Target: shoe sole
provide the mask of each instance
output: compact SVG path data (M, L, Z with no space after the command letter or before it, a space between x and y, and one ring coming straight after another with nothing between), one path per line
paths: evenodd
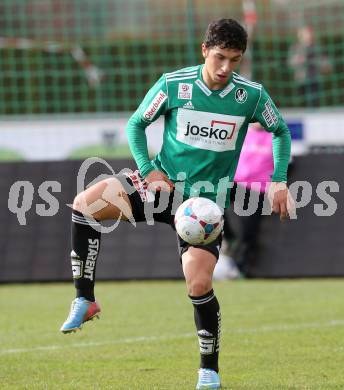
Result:
M89 321L93 321L96 317L99 321L100 317L98 313L95 314L84 321L83 322L80 326L81 327L77 327L68 329L59 330L64 334L75 333L79 330L80 332L82 329L83 324Z

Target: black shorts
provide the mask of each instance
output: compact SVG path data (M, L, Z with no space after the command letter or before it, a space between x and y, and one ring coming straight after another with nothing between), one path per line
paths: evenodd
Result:
M116 175L116 177L120 180L128 195L131 205L133 216L136 222L147 222L148 224L147 218L159 222L169 224L175 231L174 218L174 213L173 206L174 192L169 193L171 194L157 192L153 193L147 190L147 185L144 180L140 175L138 171L135 172ZM206 245L192 245L186 242L176 233L179 254L181 258L183 253L187 251L190 246L203 249L213 254L218 260L222 239L222 234L220 234L216 240ZM161 207L162 211L154 213L146 213L150 206L156 210L159 206L161 199L164 206L166 207Z

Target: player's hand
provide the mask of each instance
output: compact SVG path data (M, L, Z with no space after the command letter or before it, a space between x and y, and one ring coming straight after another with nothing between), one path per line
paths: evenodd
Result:
M272 212L280 215L280 220L283 221L288 218L294 218L295 212L295 204L293 199L288 189L286 184L281 182L273 182L269 185L268 194L268 198L270 202Z
M158 170L153 170L146 176L145 180L148 185L148 189L152 191L161 191L172 192L174 188L174 185L164 173Z

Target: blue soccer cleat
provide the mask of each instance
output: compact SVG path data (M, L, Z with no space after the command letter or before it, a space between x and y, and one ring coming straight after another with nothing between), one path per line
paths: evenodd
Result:
M68 333L75 332L79 329L80 330L84 322L91 320L95 317L99 318L98 314L101 310L97 302L92 302L87 300L83 297L77 297L72 303L69 315L67 319L62 326L60 330L63 333Z
M200 368L198 373L199 373L198 383L197 384L196 388L197 390L206 389L221 389L220 378L217 372L211 369L201 368Z

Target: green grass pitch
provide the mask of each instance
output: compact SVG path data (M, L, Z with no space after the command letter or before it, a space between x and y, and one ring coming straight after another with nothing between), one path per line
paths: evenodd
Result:
M195 335L192 306L187 297L184 282L149 282L97 283L96 292L103 311L101 319L86 324L81 332L69 335L59 334L59 328L67 315L73 294L72 284L0 285L0 389L60 389L186 390L195 388L198 364L198 343ZM215 290L221 304L222 314L222 333L220 371L224 390L279 390L296 389L322 390L344 389L344 280L320 280L254 281L219 282L215 284Z

